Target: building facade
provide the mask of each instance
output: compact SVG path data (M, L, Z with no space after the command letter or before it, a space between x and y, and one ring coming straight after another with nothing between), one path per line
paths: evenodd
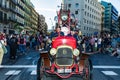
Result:
M104 23L105 23L104 27L107 28L107 31L112 34L113 34L117 32L117 24L118 16L118 12L114 6L110 3L103 1L101 1L101 3L105 8L105 10L104 15L105 15L104 19Z
M33 30L38 29L38 21L39 15L32 6L31 9L31 15L32 13L31 18L31 28L33 28L35 29Z
M70 9L71 13L71 14L75 14L76 17L78 21L78 27L81 31L83 36L84 35L90 36L94 34L99 34L101 30L101 11L102 13L101 4L97 1L99 0L64 0L63 3L65 5L67 5L67 9Z
M0 31L7 33L8 32L9 24L9 13L8 15L9 11L9 0L0 0Z
M19 30L25 30L22 32L26 32L25 28L29 29L28 28L38 27L38 14L35 10L33 4L29 1L31 0L0 0L0 31L7 33L11 33L10 34L12 33L19 32Z
M24 5L25 5L23 0L9 0L9 20L10 24L9 27L10 25L9 30L10 35L11 33L15 33L16 30L14 30L18 28L16 27L21 27L21 29L24 25Z
M48 27L46 22L45 21L45 17L43 15L39 15L38 22L38 26L39 32L44 33L46 34L47 32Z

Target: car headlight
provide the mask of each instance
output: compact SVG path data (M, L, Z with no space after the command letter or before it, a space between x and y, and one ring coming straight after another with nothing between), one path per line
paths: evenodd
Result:
M54 48L53 47L50 51L50 53L53 57L56 53L58 51Z
M78 49L74 49L73 52L74 56L78 56L80 53Z

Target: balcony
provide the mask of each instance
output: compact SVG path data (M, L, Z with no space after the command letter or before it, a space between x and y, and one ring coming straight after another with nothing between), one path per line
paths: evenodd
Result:
M24 15L22 13L18 12L16 12L18 16L21 16L19 17L24 18Z
M10 8L10 12L11 11L15 13L17 13L16 9L12 8Z
M18 20L12 17L9 17L9 21L12 22L16 23L17 21Z
M3 10L8 11L9 7L8 9L7 5L4 5L0 4L0 8Z
M9 22L9 20L7 19L4 19L0 20L0 22L4 24L8 24Z
M17 0L11 0L11 2L15 4L16 6L17 4Z
M26 2L24 0L20 0L24 3Z
M23 11L24 9L24 7L18 3L17 6L19 6L19 9L20 7Z

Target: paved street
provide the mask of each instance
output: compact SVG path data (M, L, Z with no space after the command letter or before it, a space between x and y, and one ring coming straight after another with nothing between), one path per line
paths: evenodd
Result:
M8 59L8 55L5 55L4 58L2 66L0 66L0 80L36 80L36 63L39 56L39 52L35 51L31 51L26 55L20 55L18 54L19 56L16 61L13 61ZM94 69L93 70L93 80L119 80L120 78L120 60L119 60L115 57L113 57L108 54L93 54L95 55L91 55L90 57L92 61Z

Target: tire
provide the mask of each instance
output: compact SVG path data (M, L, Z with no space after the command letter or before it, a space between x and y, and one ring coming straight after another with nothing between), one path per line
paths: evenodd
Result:
M46 80L46 77L43 71L40 70L44 70L42 68L44 61L42 60L44 59L40 57L38 60L37 65L37 80Z
M37 80L41 80L40 75L41 62L41 58L39 58L37 64Z
M92 69L90 60L86 59L85 62L84 69L83 73L84 72L83 80L92 80Z

